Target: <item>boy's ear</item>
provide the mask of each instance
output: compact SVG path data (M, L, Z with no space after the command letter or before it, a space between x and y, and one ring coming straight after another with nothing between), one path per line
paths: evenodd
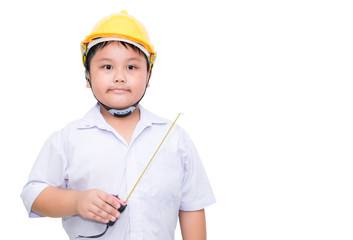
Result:
M85 73L86 85L87 88L91 88L89 75L87 71L85 69Z
M148 83L147 81L147 87L150 87L150 83L149 83L151 76L152 72L151 69L148 73L147 78Z

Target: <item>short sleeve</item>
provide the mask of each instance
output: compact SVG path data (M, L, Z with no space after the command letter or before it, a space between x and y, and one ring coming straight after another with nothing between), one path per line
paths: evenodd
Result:
M31 171L27 182L22 191L21 196L26 209L30 217L40 217L42 216L30 210L34 201L40 193L42 191L49 186L55 186L64 189L66 188L65 177L65 171L67 163L64 152L60 132L56 132L49 137L46 141L41 150Z
M180 210L187 211L194 211L202 209L216 202L211 186L204 168L201 161L198 153L193 143L189 137L185 132L184 135L184 147L185 149L183 158L184 170L184 174L182 188L182 199L180 207Z

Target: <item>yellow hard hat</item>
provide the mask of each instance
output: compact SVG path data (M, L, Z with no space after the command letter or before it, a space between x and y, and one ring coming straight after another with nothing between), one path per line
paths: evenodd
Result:
M104 18L97 23L93 29L91 34L85 37L85 39L81 42L81 46L82 60L85 66L86 57L89 50L93 46L101 42L108 41L121 41L129 43L134 45L144 52L147 57L151 69L155 60L156 56L153 45L150 44L149 36L146 29L139 20L134 17L130 15L124 10L117 14L113 14Z

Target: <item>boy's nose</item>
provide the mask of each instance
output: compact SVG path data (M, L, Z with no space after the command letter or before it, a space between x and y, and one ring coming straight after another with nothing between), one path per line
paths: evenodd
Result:
M115 81L114 79L114 82L119 83L119 82L121 83L125 83L127 79L126 80L126 76L123 70L124 69L120 69L116 71L114 77Z
M121 82L125 82L127 81L123 78L117 78L115 81L116 83Z

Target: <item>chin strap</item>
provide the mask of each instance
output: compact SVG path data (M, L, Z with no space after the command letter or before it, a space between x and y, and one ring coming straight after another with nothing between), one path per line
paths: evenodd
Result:
M90 80L88 77L88 75L86 71L85 77L86 79L89 83L93 94L96 99L101 106L102 106L112 115L120 118L129 116L136 108L137 106L144 96L146 92L149 81L149 78L148 80L143 94L139 101L132 106L129 107L125 109L114 109L107 106L100 102L93 92L93 88Z
M116 117L125 117L131 114L136 108L137 104L135 105L130 107L122 110L115 109L111 109L107 111L112 115Z

